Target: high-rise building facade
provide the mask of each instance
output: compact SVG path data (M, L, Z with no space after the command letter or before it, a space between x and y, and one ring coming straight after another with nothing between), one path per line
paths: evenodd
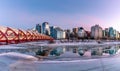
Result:
M50 26L50 36L54 38L56 37L56 35L55 30L56 26Z
M116 39L119 39L120 38L119 31L116 31Z
M78 28L73 28L73 32L74 34L78 33Z
M114 31L113 27L110 27L109 30L109 38L113 39L115 35L114 34L115 31Z
M105 28L105 37L108 38L109 34L109 29L107 28Z
M55 39L65 39L65 35L67 34L64 33L66 32L61 29L62 28L56 27L55 30L55 36L56 34Z
M36 28L35 29L40 33L42 33L42 26L40 24L36 24Z
M104 39L108 39L109 37L109 29L107 28L106 27L104 31L103 29L103 37Z
M70 29L67 29L66 31L65 29L66 37L64 38L69 39L70 39L70 33L71 33Z
M42 33L48 35L50 35L50 30L49 23L48 22L44 22L42 25Z
M102 28L98 25L94 25L96 26L92 26L91 29L91 37L95 39L99 39L102 38L102 34L103 36Z
M78 37L80 38L84 38L85 37L85 33L86 33L83 27L79 27L81 28L78 28Z
M102 34L103 38L106 38L105 31L104 29L102 32L103 36Z
M65 31L64 31L60 28L59 27L51 26L50 29L51 34L49 35L55 39L65 39L66 36Z

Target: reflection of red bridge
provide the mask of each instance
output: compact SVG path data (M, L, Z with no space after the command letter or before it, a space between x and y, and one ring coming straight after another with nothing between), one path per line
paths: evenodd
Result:
M40 34L36 31L29 30L27 31L22 30L18 29L14 29L9 27L1 27L0 25L0 44L9 44L14 43L27 42L32 41L45 40L52 40L54 39L46 35Z

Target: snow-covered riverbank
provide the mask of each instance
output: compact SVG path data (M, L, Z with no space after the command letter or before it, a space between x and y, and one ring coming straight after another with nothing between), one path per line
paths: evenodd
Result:
M55 43L49 44L45 42L46 43L40 42L28 42L28 43L14 44L6 45L2 45L1 44L0 49L21 49L32 48L36 48L42 46L56 47L57 46L106 46L109 45L107 46L114 45L120 45L120 42L105 42L101 43L93 42L74 42L60 43Z
M61 43L49 44L38 44L41 46L95 46L99 45L97 46L102 45L115 45L120 44L120 42L105 42L101 43L93 42L77 42L79 43L75 42L70 42L66 43Z
M60 43L60 42L48 44L44 43L46 44L39 44L39 42L29 43L27 43L27 45L40 46L47 46L51 47L60 46L100 46L113 45L119 45L120 43L120 42L116 41L112 42L105 42L99 43L95 41L93 42L72 42Z
M10 70L12 66L13 65L15 64L13 63L24 61L22 62L27 61L34 61L38 60L38 59L32 56L18 53L12 52L8 53L4 53L0 54L0 71L13 71L11 70ZM27 70L26 69L26 71L27 71Z
M34 56L27 55L16 53L3 53L5 54L0 54L0 71L119 71L120 69L120 57L119 55L111 58L107 58L91 59L83 60L79 60L63 61L65 60L59 61L50 60L48 61L38 61L37 58L33 57Z

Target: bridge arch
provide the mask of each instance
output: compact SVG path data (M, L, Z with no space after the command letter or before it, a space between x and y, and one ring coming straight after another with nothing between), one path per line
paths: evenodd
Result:
M52 40L54 39L49 36L42 34L41 34L34 30L33 32L33 30L29 30L25 31L20 29L15 29L13 28L0 26L0 45L1 43L8 44L17 43L15 44L22 42L36 41L41 40Z

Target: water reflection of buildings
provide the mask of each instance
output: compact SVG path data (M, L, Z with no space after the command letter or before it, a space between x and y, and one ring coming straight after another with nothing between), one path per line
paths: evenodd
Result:
M78 53L81 57L82 55L85 56L92 56L90 55L95 56L99 56L108 55L112 55L116 54L117 51L118 53L118 49L120 54L120 49L119 51L120 46L112 46L102 47L98 47L89 49L86 47L87 48L83 47L77 47L77 46L73 48L63 48L67 51L72 51L74 53ZM64 50L64 52L65 52L65 51Z
M117 52L119 47L117 46L109 46L105 47L100 47L93 49L92 50L92 55L97 55L101 56L108 55L113 55L117 53L115 52Z
M63 48L64 52L70 52L77 53L78 51L78 46L75 46L71 47L65 47Z
M97 48L91 50L91 55L102 55L102 48L100 46L99 48L95 49Z
M40 49L40 53L43 54L44 52L45 56L47 54L54 56L62 56L60 55L65 56L66 56L70 57L68 56L73 57L71 56L75 57L73 56L79 56L77 57L82 56L88 57L89 55L90 57L93 56L102 56L111 55L118 54L119 53L120 55L120 49L119 51L120 46L111 46L101 47L91 48L85 47L71 46L72 47L65 46L63 47L62 45L61 47L57 47L52 49L48 49L47 47L47 49L43 49L42 46Z
M78 48L73 48L73 53L78 53Z

